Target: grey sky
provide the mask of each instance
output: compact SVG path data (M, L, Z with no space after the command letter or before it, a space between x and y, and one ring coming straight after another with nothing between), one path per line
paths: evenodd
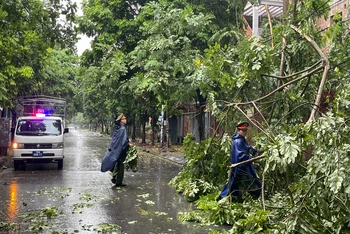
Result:
M79 38L81 38L76 45L77 47L77 52L79 56L87 49L89 49L91 48L90 44L91 40L91 38L90 38L85 35L79 35ZM82 0L72 0L77 3L78 7L77 15L81 15L83 14L81 8L81 6Z

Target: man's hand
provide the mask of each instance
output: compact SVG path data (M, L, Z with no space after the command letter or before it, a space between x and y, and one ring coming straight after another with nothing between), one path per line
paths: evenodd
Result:
M249 149L249 151L253 157L255 157L258 151L252 147Z

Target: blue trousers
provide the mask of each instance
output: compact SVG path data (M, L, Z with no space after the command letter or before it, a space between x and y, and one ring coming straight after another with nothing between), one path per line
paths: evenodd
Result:
M259 196L261 193L261 184L258 178L253 177L253 176L246 172L241 170L238 170L236 176L232 175L229 182L230 186L227 182L224 188L220 194L220 197L223 198L229 195L234 196L242 196L242 195L245 191L254 196Z

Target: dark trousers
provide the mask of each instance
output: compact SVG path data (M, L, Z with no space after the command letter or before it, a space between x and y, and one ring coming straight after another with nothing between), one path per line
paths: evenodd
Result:
M117 162L115 165L114 169L112 173L112 175L116 185L118 185L122 184L124 175L124 163L122 162Z
M244 171L238 170L235 178L231 177L230 181L230 185L227 183L222 191L219 198L223 198L230 195L233 196L241 196L244 194L243 193L247 192L254 197L259 196L261 193L261 184L259 180L248 173Z

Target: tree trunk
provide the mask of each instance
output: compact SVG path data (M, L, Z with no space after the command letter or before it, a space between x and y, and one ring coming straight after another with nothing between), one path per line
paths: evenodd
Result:
M155 128L157 117L156 118L153 114L151 122L152 133L151 138L151 145L154 146L155 144Z
M200 94L200 90L198 89L196 90L197 96L197 100L199 104L198 105L200 106L197 106L197 121L198 125L199 141L202 141L204 138L204 129L203 118L204 110L206 103L206 99Z
M201 110L202 108L201 109L200 107L199 112L197 116L198 127L199 137L199 141L202 141L204 138L204 128L202 118L203 120L203 111Z
M141 125L142 127L142 143L145 144L146 142L146 123L143 121Z
M136 121L134 120L132 124L132 138L130 138L134 141L136 138Z

